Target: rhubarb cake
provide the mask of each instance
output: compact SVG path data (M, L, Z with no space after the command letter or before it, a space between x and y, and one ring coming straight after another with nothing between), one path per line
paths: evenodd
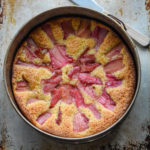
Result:
M28 119L32 123L37 127L51 134L63 137L72 137L72 138L89 136L104 130L111 126L114 123L123 115L131 102L135 91L136 81L135 69L133 59L125 44L117 34L109 27L97 21L85 18L75 17L60 17L48 21L32 30L25 40L23 41L18 50L13 63L12 76L12 86L14 95L17 103L21 111Z

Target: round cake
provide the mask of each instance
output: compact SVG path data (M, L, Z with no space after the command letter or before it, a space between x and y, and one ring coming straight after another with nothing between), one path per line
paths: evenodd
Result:
M136 80L135 69L133 59L125 44L117 34L107 26L97 21L85 18L75 17L60 17L48 21L32 30L25 40L23 41L18 50L13 63L12 76L12 82L13 92L17 103L20 109L30 122L40 129L52 134L63 137L83 137L95 134L108 128L122 116L130 104L135 92Z

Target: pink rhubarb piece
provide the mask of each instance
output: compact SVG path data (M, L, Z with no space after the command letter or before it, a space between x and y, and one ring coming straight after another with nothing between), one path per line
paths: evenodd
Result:
M106 108L112 111L113 111L116 104L115 103L112 99L107 93L105 89L104 89L101 96L98 98L98 102L100 103Z
M60 125L62 120L62 113L60 107L59 108L58 115L56 121L57 124Z
M43 24L41 28L42 28L42 29L48 36L55 45L56 41L51 30L51 28L49 24Z
M84 99L81 94L79 90L76 88L75 88L71 90L70 93L73 98L74 98L77 108L81 107L79 106L84 106Z
M19 91L24 91L29 89L28 81L25 81L27 80L23 77L25 76L22 76L23 80L22 81L18 81L16 84L16 90Z
M90 109L94 116L98 119L100 119L101 115L100 117L100 113L95 106L96 105L91 104L87 104L86 107Z
M46 64L44 63L37 65L39 64L35 64L31 62L31 63L24 62L20 60L17 60L16 64L19 65L29 67L27 66L31 67L40 68L40 67L45 68L51 71L53 71L53 69L50 64Z
M80 91L86 92L89 96L93 98L97 98L96 94L92 86L93 85L86 85L81 83L77 83L79 84L77 85Z
M80 67L79 66L75 66L73 69L72 68L68 74L68 77L71 78L73 78L71 77L80 71Z
M77 31L76 35L80 37L82 37L86 38L90 37L91 32L90 29L90 21L85 19L81 21L79 28Z
M47 112L43 114L38 117L36 121L40 124L42 124L40 125L44 124L45 121L49 119L48 118L52 115L48 112Z
M78 78L82 83L89 84L97 84L102 85L102 83L100 79L97 77L89 75L91 74L83 73L79 73Z
M33 50L34 51L36 49L38 49L38 47L35 43L32 38L29 38L25 41L27 41L27 46Z
M105 86L106 88L111 87L116 87L121 85L122 84L122 80L121 79L117 79L116 77L111 74L106 74L107 79L109 79L105 82Z
M60 87L62 91L62 101L68 104L72 104L74 101L73 97L70 95L70 91L74 88L70 85L61 85L61 87Z
M24 48L25 53L27 57L31 62L36 58L42 58L43 49L42 51L41 47L40 49L33 40L32 38L28 38L27 40L27 44ZM44 50L44 51L48 51L46 50Z
M27 46L23 48L25 49L24 50L27 58L31 61L32 61L36 58L38 57L33 53L35 52L32 52Z
M77 108L81 107L85 107L89 109L90 109L94 116L98 119L100 119L100 114L96 107L92 104L85 104L84 99L81 94L79 90L76 88L75 88L71 90L70 93L75 100L75 101Z
M104 28L102 28L98 26L96 27L95 28L93 32L92 31L91 37L95 39L96 41L95 48L98 49L99 48L101 44L104 40L108 32L109 31Z
M89 123L89 119L82 113L79 112L74 115L73 124L73 131L76 132L81 132L89 128L88 123Z
M51 91L52 97L50 107L51 108L52 108L56 105L59 100L61 100L62 94L62 90L60 89L54 89L52 93Z
M41 82L42 86L43 84L43 89L44 93L48 93L49 92L54 88L60 83L62 79L61 74L62 73L57 71L55 72L54 72L52 76L48 79L43 79Z
M117 59L121 59L122 58L122 54L120 53L122 48L123 48L123 44L122 43L120 44L115 47L109 52L105 55L109 58L109 62L110 61Z
M70 85L62 85L60 86L56 89L51 90L52 99L51 102L50 108L54 107L57 103L59 100L60 100L68 104L69 104L73 103L73 99L71 95L70 94L71 89L72 91L72 86Z
M108 63L104 66L104 71L109 74L113 73L124 68L124 63L123 65L122 59L117 59L115 60L114 60Z
M66 20L61 23L61 24L64 35L64 39L65 39L69 36L67 35L74 34L74 30L72 26L72 20Z
M80 62L83 63L94 63L95 61L95 56L92 54L85 54L80 58Z
M87 73L92 72L95 68L99 66L99 64L97 63L93 63L89 64L85 64L81 65L81 72Z
M27 105L38 101L38 99L36 98L30 98L32 99L28 99L27 104Z
M59 69L65 65L69 63L72 63L73 61L72 57L68 56L65 51L65 46L63 45L55 45L54 48L49 51L52 63L52 67L55 69Z

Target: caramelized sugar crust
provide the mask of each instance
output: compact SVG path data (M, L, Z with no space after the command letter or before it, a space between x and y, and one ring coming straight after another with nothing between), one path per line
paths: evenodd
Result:
M82 137L91 135L104 130L113 124L121 117L128 107L133 97L136 83L135 69L132 58L122 40L108 27L96 21L83 18L73 17L67 17L51 20L45 23L33 30L19 48L13 63L13 70L12 81L13 91L17 103L24 114L34 125L43 130L52 134L64 137Z

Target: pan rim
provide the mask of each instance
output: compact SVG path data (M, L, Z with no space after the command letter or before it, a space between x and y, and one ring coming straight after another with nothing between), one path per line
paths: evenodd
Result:
M19 115L27 124L31 126L36 130L57 140L62 140L66 142L81 143L90 142L105 135L103 134L105 134L112 129L118 124L122 121L129 112L135 101L139 91L141 80L141 65L137 49L134 44L131 38L127 35L126 31L124 31L113 19L109 17L110 20L116 24L118 25L115 26L118 26L118 30L122 30L126 35L131 44L134 49L135 50L133 50L136 56L136 59L138 66L136 66L137 74L138 75L137 80L136 89L133 97L131 101L131 102L126 110L119 119L110 126L104 130L96 133L89 136L81 137L79 138L63 137L52 134L49 133L40 129L31 123L23 114L19 109L17 105L16 105L9 92L10 92L8 87L7 84L8 83L6 75L7 69L6 67L7 65L9 51L13 43L17 36L20 32L26 25L30 23L30 21L34 19L39 17L40 15L44 13L48 13L51 11L62 9L70 9L75 8L87 10L87 11L92 12L98 13L103 16L108 18L108 16L99 12L93 10L88 8L73 6L62 6L64 7L59 7L48 10L41 13L35 16L29 20L18 30L13 39L9 45L5 55L3 67L3 75L5 87L6 91L10 101L13 106L15 110ZM12 90L11 88L11 91L13 94ZM49 20L51 18L50 16ZM97 17L96 19L98 20Z

